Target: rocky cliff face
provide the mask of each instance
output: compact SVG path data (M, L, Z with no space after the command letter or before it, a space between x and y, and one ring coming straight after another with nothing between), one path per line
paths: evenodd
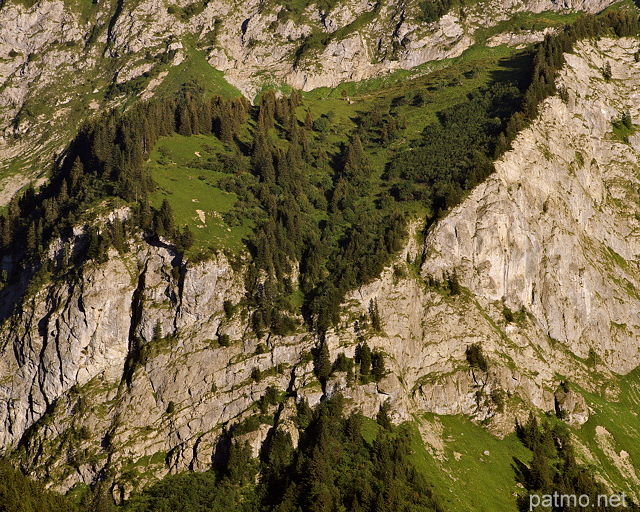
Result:
M615 138L611 124L627 111L635 121L638 117L638 65L633 58L637 41L625 40L614 43L605 40L598 47L582 46L577 55L567 55L568 64L560 79L560 86L566 93L565 101L555 98L548 102L539 120L519 136L512 151L497 164L497 173L474 191L466 202L440 223L427 240L427 259L422 273L438 274L443 270L456 268L463 282L485 307L502 303L515 310L523 308L549 340L557 341L585 360L593 350L605 367L623 374L638 366L638 277L640 248L638 234L638 150L640 139L637 135L630 136L628 142ZM603 80L601 71L606 62L610 63L614 74L610 81Z
M418 2L392 1L371 2L358 0L342 1L328 13L311 4L302 12L286 12L278 2L247 1L176 2L170 5L158 0L127 2L115 0L79 6L56 0L39 1L31 8L5 1L0 9L0 169L4 176L0 184L0 205L6 203L15 192L50 166L51 157L61 151L84 118L104 108L120 105L134 94L149 98L163 81L178 71L177 65L196 57L225 72L225 78L250 98L265 85L283 83L306 90L322 86L333 87L347 80L362 80L439 59L458 56L474 42L476 29L494 25L520 11L571 10L600 11L614 0L583 0L577 1L529 0L481 1L463 10L455 10L433 23L421 22ZM543 37L542 31L504 41L510 43Z
M313 374L313 364L307 356L316 341L309 332L258 340L247 328L246 311L233 307L244 294L242 270L221 255L202 263L181 262L168 248L135 241L129 254L110 253L107 263L87 266L30 294L0 328L0 447L23 446L23 465L62 489L95 479L107 466L114 477L114 495L122 498L134 487L171 470L207 468L228 433L250 416L269 385L289 392L293 396L269 409L277 418L276 428L287 428L296 438L294 401L306 398L312 406L326 393L342 390L352 407L372 416L389 399L396 422L428 412L468 415L487 422L497 434L512 430L514 415L523 415L528 407L562 411L573 425L585 422L590 412L583 397L559 384L565 379L591 391L615 372L625 373L639 365L640 273L638 227L640 136L630 136L628 142L615 138L611 122L627 111L637 121L640 80L635 56L638 40L601 40L597 45L583 44L568 60L559 80L563 93L544 102L538 119L518 136L512 149L497 164L497 171L423 238L419 221L402 255L376 281L348 295L341 324L326 337L332 357L342 352L351 357L360 339L385 352L389 374L379 382L357 386L339 371L322 388ZM377 299L383 332L374 332L355 321L367 314L372 299ZM489 370L470 367L464 352L473 343L481 345ZM455 272L463 288L456 296L434 283ZM257 453L270 425L264 424L244 435ZM605 81L601 70L608 60L613 78ZM4 289L1 301L6 304L15 290Z

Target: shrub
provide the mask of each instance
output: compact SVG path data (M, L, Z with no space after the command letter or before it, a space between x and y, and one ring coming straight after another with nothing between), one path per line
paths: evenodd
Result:
M488 364L483 353L482 348L479 344L475 343L467 347L466 352L466 357L467 361L471 368L476 368L484 372L488 371Z
M225 300L223 303L223 308L227 319L231 319L232 318L234 313L235 313L235 307L232 302L231 300Z
M353 359L349 358L343 353L339 353L333 365L333 372L348 372L353 366Z
M257 367L252 368L251 377L254 381L259 382L262 380L263 374L262 376L262 371Z

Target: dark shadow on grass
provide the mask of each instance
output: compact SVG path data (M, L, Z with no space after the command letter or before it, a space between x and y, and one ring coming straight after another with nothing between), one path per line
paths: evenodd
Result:
M498 63L499 68L490 72L490 84L510 82L515 83L521 91L525 91L530 84L532 79L533 67L533 62L534 52L530 50L524 50L511 56L500 59Z

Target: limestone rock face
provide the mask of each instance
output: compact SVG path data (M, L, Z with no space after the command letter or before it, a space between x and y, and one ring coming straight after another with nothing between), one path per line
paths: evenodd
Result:
M562 389L556 390L555 397L556 411L557 415L565 420L571 425L578 426L583 424L589 419L589 409L583 396L570 389Z
M496 173L473 191L470 197L437 226L427 238L427 257L422 274L438 275L455 267L462 283L485 305L503 303L512 310L524 309L547 338L560 342L583 360L594 354L611 370L624 374L640 364L640 353L638 349L640 305L638 301L640 240L638 233L640 222L635 214L638 203L638 154L640 139L632 135L628 144L613 137L612 122L628 110L634 120L638 119L639 75L633 57L637 42L630 40L615 42L604 40L598 47L582 46L577 53L567 56L568 65L562 74L559 85L569 93L567 103L555 96L546 102L536 123L517 137L512 150L496 163ZM605 60L610 61L615 74L610 82L603 81L601 70Z

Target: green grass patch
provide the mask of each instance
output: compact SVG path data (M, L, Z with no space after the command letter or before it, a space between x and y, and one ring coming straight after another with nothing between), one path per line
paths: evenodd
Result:
M351 131L360 112L370 110L373 105L393 103L398 116L407 121L403 137L405 141L417 137L426 125L436 121L438 112L465 101L470 92L496 82L505 81L525 85L530 75L531 57L522 51L515 50L504 45L493 48L475 44L458 58L420 66L408 71L402 70L387 76L358 82L346 82L333 89L321 88L305 93L305 105L316 119L323 113L332 112L332 129L327 139L333 134L342 140L344 131ZM345 91L348 98L343 97Z
M218 95L228 98L235 98L242 95L238 89L230 84L225 80L223 72L217 70L209 64L206 58L205 52L198 50L194 48L195 44L189 37L185 37L183 41L184 47L183 51L187 54L185 60L177 66L171 66L168 70L168 74L157 88L156 93L157 96L171 96L184 85L191 82L195 82L203 86L206 97Z
M512 465L514 456L527 464L531 458L530 451L523 446L513 433L502 439L494 436L484 428L471 422L466 416L439 416L428 414L426 420L442 427L442 435L438 441L443 441L443 450L433 454L425 447L416 425L412 425L415 431L412 447L414 451L413 458L415 465L425 474L432 485L445 510L465 512L471 510L481 512L516 511L516 503L512 493L519 491ZM438 433L438 427L433 430Z
M617 120L612 122L612 127L613 137L617 140L629 145L629 137L637 132L638 126L630 123L626 123L622 120Z
M484 41L497 34L504 33L515 33L538 32L550 27L561 27L567 24L571 24L580 16L580 12L566 13L554 11L545 11L540 13L528 12L518 12L514 14L507 19L499 22L491 27L481 28L474 32L474 38L478 41Z
M194 234L196 243L190 251L192 255L202 250L227 248L237 251L243 247L243 239L251 233L252 223L248 220L238 226L228 226L222 218L223 213L230 211L236 201L236 195L219 189L216 185L225 174L219 170L204 169L193 167L197 162L205 159L224 149L219 140L214 136L203 135L186 137L175 134L159 141L151 154L149 165L157 188L151 196L152 206L159 207L164 198L168 199L174 211L177 226L189 225Z
M597 426L604 427L611 435L613 448L618 457L623 449L629 454L629 461L636 472L640 464L640 419L637 412L640 408L640 369L636 369L625 376L619 378L618 382L608 383L611 388L619 387L620 392L617 400L607 399L600 394L590 393L578 387L574 386L585 398L592 412L589 419L580 429L575 431L575 435L597 460L594 470L606 477L607 482L613 484L615 491L623 490L629 492L637 492L633 482L628 479L628 475L624 474L619 464L608 455L598 441L597 434Z

